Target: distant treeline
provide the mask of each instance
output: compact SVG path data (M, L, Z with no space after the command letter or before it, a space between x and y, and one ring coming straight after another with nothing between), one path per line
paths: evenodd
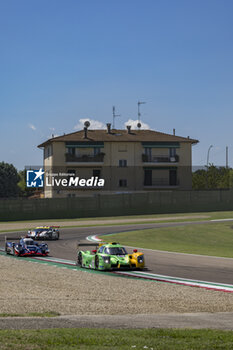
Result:
M231 168L221 167L217 167L212 164L204 169L198 170L194 172L193 171L192 180L192 189L194 190L215 189L228 189L233 187L233 169Z
M19 197L31 197L36 195L39 191L35 188L26 188L26 170L18 171L13 165L4 162L0 162L0 198ZM200 169L194 172L192 178L192 190L218 189L228 189L233 187L233 169L224 167L217 167L212 164L204 169Z
M37 192L38 192L36 188L27 188L26 185L26 170L21 171L17 171L17 169L11 164L6 163L4 162L0 162L0 197L2 198L17 197L28 197L32 196Z

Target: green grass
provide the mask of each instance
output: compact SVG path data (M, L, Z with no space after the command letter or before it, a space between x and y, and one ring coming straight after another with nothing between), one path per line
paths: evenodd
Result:
M137 225L144 224L157 223L176 222L183 222L191 221L193 222L198 221L202 221L205 219L180 219L176 218L178 219L173 219L172 221L168 220L149 220L145 222L146 221L139 221L135 222L131 221L123 222L114 222L114 221L111 223L89 224L85 224L83 225L78 223L75 225L63 225L62 224L61 229L68 228L73 228L80 227L78 228L87 227L96 227L115 226L123 226L127 224L128 225ZM14 229L4 230L0 230L0 233L15 232L24 232L25 230L28 231L28 228L22 228L18 229ZM32 225L31 228L32 228L36 227Z
M140 230L116 234L106 236L102 236L102 239L109 242L116 241L124 245L152 249L186 253L225 257L229 257L233 258L233 223L212 223L210 224L190 225L175 227L158 228L154 229Z
M229 350L233 348L233 331L203 330L179 330L169 329L171 330L159 329L116 330L110 329L51 329L47 330L0 330L0 350L10 349L15 350L48 350L46 349L63 350L79 349L86 350L90 349L97 350L111 350L146 349L161 350L217 350Z
M16 313L0 313L0 317L56 317L60 315L59 313L51 311L47 311L49 312L38 313L40 312L34 312L22 314Z
M56 219L45 219L15 221L0 221L0 224L13 223L33 223L38 223L38 221L42 224L49 224L49 221L63 222L67 221L76 222L78 223L84 221L90 221L92 220L99 221L125 219L130 220L139 219L159 219L163 220L167 218L177 216L175 217L188 216L196 216L198 215L203 216L203 215L207 216L211 219L224 218L232 218L233 216L233 211L218 211L216 212L203 212L183 213L161 214L139 215L118 216L104 217L79 218L63 219L62 218Z
M1 225L16 223L22 224L23 223L30 223L32 229L33 228L38 225L38 221L42 225L49 224L50 221L54 222L54 220L57 224L62 223L60 228L85 227L110 226L118 226L127 224L127 225L151 223L181 222L194 221L203 221L215 219L222 219L233 218L233 211L227 211L223 212L211 212L189 213L167 214L138 215L125 216L105 217L84 218L66 219L31 220L21 221L14 221L0 222L0 233L14 232L19 232L24 231L29 229L25 227L18 229L9 229L5 230L1 229ZM108 220L113 222L111 223L107 223L91 224L92 220L95 221L104 221ZM129 220L126 222L119 223L115 221L120 219ZM193 218L186 219L180 218L184 216L193 216ZM206 218L195 218L195 216L206 216ZM85 221L89 221L89 224L81 224ZM72 224L66 225L65 222L72 222ZM147 221L140 221L140 219L147 219ZM176 218L171 220L170 219L176 217ZM139 219L139 221L134 221L137 220Z

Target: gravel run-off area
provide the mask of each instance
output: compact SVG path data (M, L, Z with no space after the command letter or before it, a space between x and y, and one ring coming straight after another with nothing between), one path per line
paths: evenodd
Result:
M64 315L118 315L168 313L207 312L233 312L233 293L226 293L191 287L180 286L166 283L138 280L129 279L101 274L94 274L86 271L75 270L28 261L24 258L15 259L5 256L0 256L0 313L20 313L54 311Z

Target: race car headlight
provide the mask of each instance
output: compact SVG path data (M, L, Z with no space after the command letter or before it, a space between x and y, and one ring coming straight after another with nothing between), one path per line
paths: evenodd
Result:
M138 259L138 263L143 263L144 259L144 257L145 256L141 255L139 257L138 255L137 261Z
M110 264L110 257L103 257L104 263L109 264Z

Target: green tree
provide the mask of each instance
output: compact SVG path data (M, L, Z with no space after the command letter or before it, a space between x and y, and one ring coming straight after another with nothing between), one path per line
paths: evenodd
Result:
M194 172L192 176L192 188L197 190L206 189L207 176L206 171L207 170L198 170Z
M208 168L199 170L193 173L192 180L192 188L195 189L225 189L233 187L233 170L229 168L221 167L217 167L212 164Z
M37 190L37 188L30 188L26 186L26 170L21 170L23 171L19 171L18 176L19 174L19 180L18 184L19 190L19 195L23 197L28 197L34 194Z
M18 177L17 169L11 164L6 163L4 162L0 162L0 197L4 198L5 197L14 197L18 196L19 192L19 188L17 184L19 180L19 175Z

